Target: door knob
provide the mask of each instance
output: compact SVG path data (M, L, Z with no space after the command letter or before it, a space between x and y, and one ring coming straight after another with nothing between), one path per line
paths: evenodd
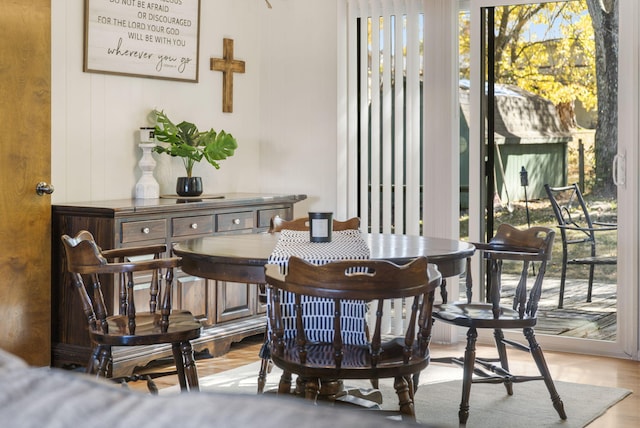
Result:
M45 182L39 182L36 186L36 193L40 196L44 195L45 194L51 194L55 191L54 186Z

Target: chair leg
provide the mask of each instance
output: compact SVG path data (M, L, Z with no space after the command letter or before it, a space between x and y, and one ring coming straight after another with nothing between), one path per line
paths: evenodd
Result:
M446 304L448 300L448 296L446 279L444 278L442 278L442 280L440 288L440 293L442 302Z
M546 362L541 348L537 342L533 328L524 328L524 334L529 344L531 354L536 364L541 375L543 376L545 384L547 388L554 407L562 420L566 420L567 418L563 403L556 389Z
M100 355L101 347L102 346L95 346L93 350L87 365L85 372L88 374L96 374L98 370L98 364Z
M591 264L589 268L589 278L588 287L587 298L586 302L590 303L591 301L592 303L592 291L594 275L595 265Z
M292 375L291 372L285 371L284 370L281 376L278 388L278 394L290 394L291 392Z
M144 377L145 381L146 379L147 387L151 395L158 395L159 392L157 386L153 380L154 379L150 376L148 375Z
M506 347L503 341L504 335L501 329L494 329L494 338L501 366L505 371L509 372L509 366L507 352ZM513 384L509 378L505 378L504 384L508 395L513 395Z
M561 274L561 278L559 294L559 300L558 309L562 309L563 308L563 304L565 285L567 265L567 256L566 247L563 252L563 257Z
M476 350L475 346L477 338L477 330L474 328L470 328L467 333L467 343L464 356L463 378L462 391L462 395L459 412L459 421L463 426L467 422L469 415L469 406L470 392L475 364Z
M199 390L199 383L196 365L192 347L190 341L178 343L172 344L172 349L177 372L182 392L189 391L195 392Z
M268 330L265 333L265 341L261 347L259 352L259 356L261 359L261 365L258 376L257 385L257 393L261 395L264 391L264 388L266 384L267 373L269 373L271 364L269 345L267 340L268 334Z
M373 389L379 389L379 379L370 379L370 383Z
M432 331L435 320L432 315L433 311L433 307L435 298L435 292L431 291L426 298L428 299L426 308L425 312L427 315L427 323L423 333L419 338L419 345L420 353L423 354L428 353L428 351L432 335ZM413 384L414 392L417 391L420 379L420 372L418 372L413 375ZM467 266L470 266L469 257L467 260ZM443 281L444 284L444 278Z
M415 420L415 411L413 397L413 385L412 376L408 376L404 377L400 376L395 378L394 387L399 400L399 406L401 414L409 416L411 420Z
M109 374L110 368L112 364L112 355L110 346L106 346L100 345L98 353L98 364L96 372L97 376L106 378Z
M257 387L257 394L263 394L266 383L267 374L269 371L270 360L263 358L261 361L261 365L258 376Z
M305 399L315 402L318 396L320 388L320 382L318 378L309 378L305 379L304 388Z
M414 393L417 392L420 380L420 371L412 376L413 391Z
M184 361L182 357L182 353L180 343L172 343L172 350L173 356L181 391L185 391L188 389L186 379L185 372Z
M187 341L183 342L181 347L184 364L185 374L189 387L189 391L194 392L199 391L199 381L197 372L197 368L192 347L191 343Z

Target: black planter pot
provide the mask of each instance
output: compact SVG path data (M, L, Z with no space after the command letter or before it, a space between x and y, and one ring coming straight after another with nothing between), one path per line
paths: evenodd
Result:
M202 194L203 190L202 182L201 177L177 177L176 192L179 196L198 196Z

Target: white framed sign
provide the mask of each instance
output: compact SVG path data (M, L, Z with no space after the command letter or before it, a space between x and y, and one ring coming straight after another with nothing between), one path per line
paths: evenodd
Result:
M83 71L194 82L198 82L200 0L85 0L85 30Z

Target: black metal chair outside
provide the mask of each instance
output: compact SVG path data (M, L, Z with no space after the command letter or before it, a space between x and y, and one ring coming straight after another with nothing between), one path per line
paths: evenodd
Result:
M598 235L604 232L617 230L617 224L593 221L578 184L573 184L569 186L553 187L545 183L545 189L552 206L562 240L562 266L558 308L563 308L567 265L585 265L589 267L589 281L586 301L591 303L595 265L617 265L617 255L603 254L598 251L597 241ZM569 246L580 246L588 246L587 256L569 257Z

